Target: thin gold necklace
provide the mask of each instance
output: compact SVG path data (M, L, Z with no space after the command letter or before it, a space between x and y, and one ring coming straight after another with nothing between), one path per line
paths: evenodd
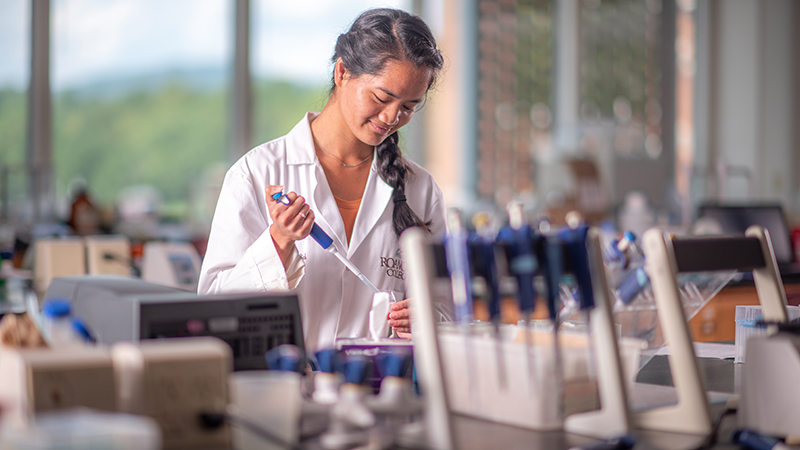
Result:
M333 155L327 152L322 148L318 146L319 150L338 161L345 167L352 168L360 166L362 164L371 158L373 155L372 153L370 154L364 159L358 163L354 165L350 165L345 163L345 162Z

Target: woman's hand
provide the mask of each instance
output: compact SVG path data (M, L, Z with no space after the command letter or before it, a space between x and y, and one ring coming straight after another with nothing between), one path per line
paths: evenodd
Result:
M285 264L294 248L294 242L308 236L314 223L314 214L305 202L304 198L293 192L287 194L290 204L286 205L272 198L273 194L283 191L283 186L269 186L265 190L267 207L272 221L270 228L270 233L282 262Z
M402 338L411 339L411 328L409 303L410 299L406 299L392 304L387 319L389 324L397 335Z

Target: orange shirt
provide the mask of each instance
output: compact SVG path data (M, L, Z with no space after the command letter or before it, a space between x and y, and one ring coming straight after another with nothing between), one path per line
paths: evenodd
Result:
M334 197L343 220L348 244L349 244L354 226L355 219L361 202L361 198L354 200L343 200L335 196Z

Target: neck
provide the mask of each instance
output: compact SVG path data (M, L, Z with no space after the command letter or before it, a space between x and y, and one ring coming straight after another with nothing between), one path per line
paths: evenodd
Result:
M331 107L332 100L329 100L322 112L311 124L311 129L315 144L318 149L324 149L324 151L345 163L351 165L358 164L373 153L373 147L362 142L353 135L337 108Z

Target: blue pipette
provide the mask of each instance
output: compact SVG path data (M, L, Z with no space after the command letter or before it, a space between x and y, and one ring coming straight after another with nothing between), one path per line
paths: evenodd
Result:
M553 368L555 375L555 383L557 403L557 417L563 417L564 407L563 401L564 395L564 378L562 360L558 336L559 324L558 316L560 307L560 281L563 271L563 253L561 240L554 236L540 236L536 243L537 251L541 267L540 271L544 278L547 293L546 300L553 329Z
M495 245L493 240L487 239L475 233L470 236L470 242L471 246L474 251L474 274L483 277L487 286L487 290L486 294L491 323L493 324L495 337L498 376L501 389L505 390L507 385L507 377L504 363L503 362L503 348L500 330L501 320L501 313L499 283L500 283L495 254Z
M589 262L588 248L586 242L589 228L585 225L580 225L575 228L567 228L562 230L559 234L559 238L563 241L570 259L573 273L576 280L579 306L585 317L585 320L589 329L591 328L590 317L591 310L595 307L594 295ZM593 378L594 363L591 339L587 343L587 354L589 375Z
M471 283L471 275L469 255L468 234L462 224L459 210L452 208L447 211L447 217L449 233L444 240L448 272L450 276L455 315L465 342L468 384L471 397L477 391L476 367L470 342L471 326L473 318L473 303Z
M526 355L529 377L529 394L533 396L537 384L536 369L533 355L534 345L533 338L534 334L531 325L531 316L535 310L536 293L533 284L538 265L533 246L533 231L530 225L525 221L521 203L513 202L507 206L509 217L509 225L500 229L496 241L504 246L510 272L517 281L517 297L520 311L525 324L525 337Z
M369 288L376 293L380 292L356 266L337 250L333 243L332 238L328 235L314 222L310 235L321 247L334 255L354 274ZM286 205L290 204L289 198L282 192L272 195L273 199Z

